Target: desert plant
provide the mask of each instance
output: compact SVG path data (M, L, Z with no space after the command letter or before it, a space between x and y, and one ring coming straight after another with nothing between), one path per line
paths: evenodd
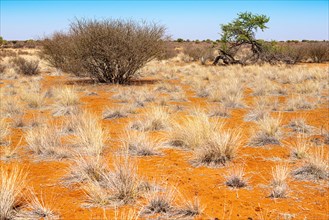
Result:
M314 62L320 63L329 60L329 55L328 42L320 43L316 42L318 43L312 43L308 45L307 49L308 55L313 61Z
M291 155L292 157L297 159L301 159L305 158L308 154L309 148L310 150L310 145L307 140L306 140L304 135L298 135L296 141L293 143L289 145L289 146L291 150Z
M157 155L159 154L158 150L159 146L158 147L158 142L156 141L151 140L148 135L143 132L132 131L130 130L126 130L124 138L122 140L123 146L123 150L127 152L132 155L141 156L146 156Z
M54 96L56 101L53 106L54 107L53 111L53 115L55 116L68 115L77 114L79 109L78 108L78 104L80 103L79 96L75 89L70 87L58 87L54 92Z
M105 132L101 124L99 119L93 114L89 112L85 111L75 117L76 122L77 120L76 128L74 128L75 132L75 138L72 139L72 144L77 147L78 147L84 151L84 153L94 155L96 156L101 155L105 146L105 141L110 138L109 135L105 136Z
M194 197L193 200L183 199L183 204L179 207L175 209L177 209L174 215L177 218L182 218L182 219L194 217L202 214L204 210L204 207L202 206L198 197Z
M58 131L55 127L54 125L48 125L44 126L36 127L27 131L25 135L25 139L28 145L28 147L33 153L42 158L50 158L59 159L66 158L68 155L68 150L62 144L60 135Z
M272 168L272 182L271 184L272 188L271 192L270 197L275 198L282 198L286 197L288 187L286 181L289 175L289 171L287 166L285 165L276 165L275 168Z
M244 168L239 166L240 167L234 167L230 169L225 177L226 181L225 182L226 185L233 188L241 188L246 186L247 184L247 182L244 177L245 175L245 173Z
M321 180L325 180L329 179L329 171L328 156L326 156L323 147L316 149L315 152L314 152L307 157L307 163L302 166L296 169L292 172L292 174L296 179L307 180L314 180L316 181Z
M171 131L168 138L169 140L169 144L175 146L194 150L201 147L209 140L210 140L214 133L215 133L223 127L223 123L212 123L209 118L206 114L198 112L196 116L185 117L182 123L173 123Z
M107 206L111 205L115 206L133 203L140 195L139 187L141 183L137 174L137 168L135 164L129 160L129 159L126 155L123 160L117 160L114 164L114 170L110 172L103 173L102 177L102 181L98 181L94 179L89 179L88 183L82 188L86 194L87 198L87 202L92 206Z
M0 219L14 219L17 213L22 206L24 201L23 194L24 187L26 186L26 182L27 173L23 171L24 170L17 167L13 167L10 172L3 167L0 170Z
M281 121L281 117L275 118L269 116L257 121L258 126L260 130L252 137L249 143L250 145L257 146L263 146L269 144L280 144L280 141L282 134L280 126Z
M170 216L174 214L175 210L175 208L173 204L175 197L175 193L173 189L168 189L170 190L160 191L155 191L148 194L146 198L147 200L147 205L145 205L141 213L142 215L146 215L163 214Z
M0 118L0 145L2 145L8 142L6 140L7 137L10 133L10 128L9 124L6 120L5 118Z
M307 134L311 133L314 129L312 126L308 125L304 118L294 118L289 122L288 127L292 129L293 132L301 133L305 133Z
M25 75L35 75L39 74L40 70L39 67L39 61L35 60L31 60L31 61L25 59L21 57L19 57L11 60L15 67L18 72L19 73Z
M51 49L59 43L58 51L44 50L44 53L48 59L61 63L69 62L79 60L81 72L87 73L92 79L100 82L117 83L127 83L132 77L136 76L136 72L145 64L152 59L161 54L162 43L162 39L164 32L164 28L158 24L139 23L127 20L94 20L79 19L71 23L69 32L60 34L58 38L64 38L64 41L56 40L56 35L46 41L51 45ZM68 51L67 48L74 48ZM65 60L65 57L70 58Z
M163 130L169 128L170 122L170 116L168 111L165 107L157 106L153 106L145 113L144 120L140 120L133 122L130 124L130 128L133 129L141 131L150 131Z
M103 119L111 119L122 118L126 117L130 114L135 112L134 108L131 106L122 106L118 107L106 107L106 108L103 112Z
M239 147L239 142L241 137L240 132L231 130L225 131L220 131L211 135L210 139L206 140L199 148L195 149L195 157L192 162L197 166L202 165L211 166L209 167L225 166L227 162L231 161L236 155L237 151Z

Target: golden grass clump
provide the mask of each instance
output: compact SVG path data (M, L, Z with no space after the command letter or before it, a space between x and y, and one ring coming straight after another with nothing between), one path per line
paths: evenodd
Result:
M68 115L77 114L78 112L78 105L80 102L79 96L75 89L75 88L70 87L66 86L67 87L61 87L57 88L54 92L55 102L53 106L53 115L55 116Z
M151 139L147 133L143 132L134 131L130 130L126 130L124 138L122 138L123 147L123 151L124 151L131 155L136 156L146 156L159 155L159 150L158 152L159 146L159 142L157 141L151 140Z
M28 145L28 148L36 155L42 158L62 159L67 157L69 156L69 152L67 148L62 144L61 137L59 132L55 127L54 125L44 125L46 126L41 126L30 129L25 133L25 139Z
M109 134L106 134L98 117L91 113L86 111L85 111L74 117L73 121L76 120L76 127L72 129L75 131L75 136L72 140L73 145L83 150L85 154L92 155L101 155L104 149L106 140L110 139Z
M264 118L257 121L257 124L259 128L259 132L258 130L255 135L252 136L249 142L249 145L254 146L262 146L270 144L274 144L276 145L280 144L280 140L282 136L282 133L280 125L281 123L281 118L280 116L276 118L269 116L268 117L264 117Z
M289 175L289 170L287 166L288 165L276 165L275 168L272 168L272 182L271 184L272 188L271 192L270 197L275 198L284 198L286 197L288 188L287 183L286 181Z
M27 174L24 170L17 167L13 167L10 171L3 168L0 169L0 219L14 219L18 212L20 207L23 205L24 201L23 193L26 186L26 180Z
M328 180L329 178L329 159L328 155L326 155L323 147L321 147L316 149L313 153L309 153L309 154L307 158L307 162L302 166L296 169L292 172L292 174L296 179L305 180L312 180L316 181L323 180Z

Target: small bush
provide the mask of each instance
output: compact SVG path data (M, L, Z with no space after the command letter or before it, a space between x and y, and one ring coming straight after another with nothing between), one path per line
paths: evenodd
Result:
M76 74L87 73L89 77L98 82L117 83L123 84L128 82L132 77L136 76L137 71L149 61L158 56L162 53L162 47L164 31L164 27L155 24L139 23L127 20L100 20L102 21L78 19L70 25L70 29L68 33L56 33L50 38L45 40L43 55L53 66L65 69L70 66L78 67L75 69L68 68L68 71Z
M35 75L39 74L40 71L39 66L39 61L35 60L31 61L29 61L21 57L19 57L11 60L12 63L14 64L15 68L19 74L28 75Z
M322 43L318 43L318 42L316 43L312 43L307 46L306 49L308 53L308 55L312 60L314 62L319 63L327 61L329 61L329 44L328 42Z

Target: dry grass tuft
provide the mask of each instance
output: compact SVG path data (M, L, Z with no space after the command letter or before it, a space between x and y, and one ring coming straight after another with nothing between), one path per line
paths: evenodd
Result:
M68 174L63 178L63 182L65 185L85 182L89 180L100 182L103 180L104 173L108 173L108 169L107 167L103 162L101 157L84 157L80 155L77 155L73 160L73 164L70 166Z
M75 132L75 136L72 140L73 145L83 150L85 154L92 155L101 155L105 146L105 141L109 139L109 134L106 135L104 130L99 119L93 114L85 111L80 114L74 117L74 119L77 123L75 129L74 127Z
M310 147L310 145L306 139L304 135L300 136L301 135L297 136L296 142L289 145L289 147L291 150L291 155L293 158L300 159L305 159L308 154Z
M229 170L227 175L225 177L226 181L225 184L230 187L235 188L241 188L247 186L247 182L244 177L245 176L245 172L243 167L237 166L239 167L234 167Z
M8 143L8 142L7 138L10 133L10 128L9 124L6 120L5 118L0 118L0 145L3 145Z
M123 150L131 155L138 156L146 156L159 155L158 149L159 145L158 141L152 141L148 135L148 134L140 132L128 130L126 130L125 135L125 136L122 140L123 146Z
M137 174L137 166L128 159L128 157L124 157L123 161L117 160L114 165L114 170L107 173L103 173L101 182L94 179L89 179L83 189L87 197L88 206L118 206L133 203L141 194L139 185L140 186L141 182Z
M275 198L285 198L287 193L288 187L286 181L289 175L289 170L287 166L285 165L278 165L273 169L272 167L272 182L271 184L272 188L271 192L270 197Z
M188 219L192 217L195 217L202 214L205 208L202 206L198 197L194 197L194 199L192 200L188 200L184 199L183 201L183 205L182 205L176 210L175 215L176 218Z
M181 147L194 150L201 147L205 143L210 140L214 133L215 133L223 127L223 123L212 123L209 118L206 114L198 112L196 116L190 116L183 119L182 123L173 123L172 128L169 135L169 143L174 146Z
M14 219L21 208L23 204L23 192L26 185L26 180L27 174L21 169L17 167L13 167L10 171L4 169L6 168L1 168L0 173L0 218L5 220L10 219Z
M143 121L139 120L134 122L130 124L130 128L135 130L144 131L154 131L168 129L170 126L170 115L168 111L165 107L159 106L154 106L149 109L145 114L144 119Z
M289 122L288 127L292 129L293 132L302 133L312 133L313 129L313 127L307 124L305 120L306 119L300 118L297 118L293 119Z
M53 116L70 115L77 114L79 110L78 106L80 102L78 93L76 92L75 88L70 87L66 86L67 87L62 87L58 88L54 91L55 103L53 106Z
M54 125L46 125L44 126L36 127L27 131L25 134L25 139L28 145L28 148L36 155L42 158L46 158L59 159L67 158L69 154L68 150L63 144L62 146L61 138L59 132L55 127Z
M249 145L256 146L262 146L270 144L276 144L276 145L280 144L280 141L282 134L280 126L281 122L281 117L275 118L269 116L257 121L258 128L259 126L259 131L252 137L249 143Z
M193 164L197 166L204 165L211 167L225 166L227 162L231 161L236 155L238 149L240 145L241 136L239 131L225 130L218 133L213 133L209 140L208 140L201 145L200 148L195 149L195 155L193 160Z
M310 154L307 159L307 163L301 167L293 171L292 174L296 179L305 180L312 180L316 181L321 180L325 180L329 179L329 160L328 156L325 156L325 153L323 147L319 148L317 148L314 153Z
M134 114L135 113L135 109L133 107L129 106L122 106L115 108L111 108L107 107L103 112L103 119L113 119L126 117L130 114Z
M175 208L173 204L174 203L175 195L175 191L171 189L172 190L156 191L151 193L147 195L146 199L147 201L147 205L145 205L141 213L143 215L150 215L159 214L169 216L171 216L175 214Z

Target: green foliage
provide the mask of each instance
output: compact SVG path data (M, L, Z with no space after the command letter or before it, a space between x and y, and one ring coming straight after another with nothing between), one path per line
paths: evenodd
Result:
M179 38L175 41L180 42L184 42L184 39L180 38Z
M223 42L237 42L235 43L250 42L254 40L255 40L255 32L259 29L262 31L267 28L266 23L268 23L270 18L264 15L261 15L253 14L249 12L245 12L243 13L239 13L237 18L231 22L227 24L222 25L221 27L222 31L221 40Z

